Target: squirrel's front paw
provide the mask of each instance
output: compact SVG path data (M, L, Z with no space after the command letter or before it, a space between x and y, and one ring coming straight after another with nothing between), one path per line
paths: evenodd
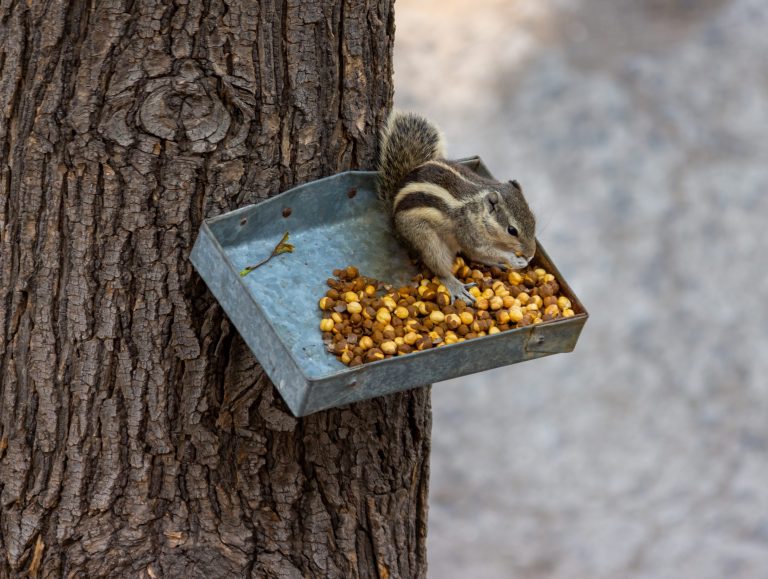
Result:
M497 267L503 271L510 271L514 269L512 265L511 264L507 262L502 262L504 263L498 263L490 264L492 268L493 267Z
M468 290L468 288L475 286L475 283L463 284L456 278L451 278L449 279L444 279L443 281L446 288L452 297L452 302L457 299L461 299L468 303L475 303L475 298Z

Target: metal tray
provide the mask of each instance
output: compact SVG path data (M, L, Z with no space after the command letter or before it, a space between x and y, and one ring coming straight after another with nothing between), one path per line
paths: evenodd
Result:
M203 222L190 259L281 394L295 416L304 416L313 412L522 361L573 350L588 314L539 243L535 261L557 277L562 292L572 300L576 316L549 322L349 368L325 350L318 324L322 315L316 304L328 288L325 283L333 269L355 264L365 276L370 276L397 286L408 284L417 272L391 233L390 222L375 196L375 172L349 171L299 186L259 204L247 206ZM239 270L269 255L286 230L290 233L290 242L296 247L293 253L282 254L242 278ZM480 175L491 176L478 156L461 161Z

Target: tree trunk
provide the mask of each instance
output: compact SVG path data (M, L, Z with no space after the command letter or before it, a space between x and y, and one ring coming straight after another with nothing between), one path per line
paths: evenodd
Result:
M178 0L171 5L147 0L84 2L6 0L0 3L0 471L0 577L424 577L430 420L429 389L420 389L295 420L187 260L201 220L265 198L301 182L351 168L372 167L377 134L392 100L393 0L284 0Z

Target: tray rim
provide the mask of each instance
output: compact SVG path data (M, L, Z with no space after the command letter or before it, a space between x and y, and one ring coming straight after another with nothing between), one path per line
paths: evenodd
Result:
M257 359L280 391L294 415L303 416L335 405L316 408L312 399L311 388L339 381L354 387L359 377L373 368L380 368L399 360L400 356L364 364L351 368L338 361L332 353L325 352L333 358L338 370L316 376L308 376L306 370L292 350L283 340L263 307L253 294L217 236L212 228L218 223L227 220L235 220L265 206L284 203L288 197L299 195L305 188L314 188L320 183L345 180L351 177L375 179L377 171L349 170L324 177L298 185L262 201L244 206L203 220L198 235L205 238L210 247L221 260L225 269L237 278L239 292L244 292L258 317L255 321L266 324L262 335L278 341L283 352L290 361L292 371L270 368L275 375L273 380L263 360ZM534 354L533 359L551 354L568 352L574 349L584 324L589 317L588 311L559 270L537 238L536 243L537 247L536 258L541 257L550 272L556 276L563 292L570 296L579 312L571 317L509 330L493 335L488 335L473 339L473 343L494 338L510 340L513 334L521 337L524 351ZM555 330L559 326L570 328L576 333L573 345L569 350L529 350L528 345L539 329L551 328ZM288 402L281 386L289 374L302 379L304 383L303 391L297 392L293 403ZM461 163L474 164L473 171L493 177L480 157L476 155L456 160ZM426 360L441 350L467 344L463 342L411 353L406 356L413 359L414 355L423 354ZM218 289L225 289L217 283L217 291L203 279L220 304ZM406 387L390 390L394 392L414 388L420 385L411 385ZM458 377L477 372L476 370L456 375ZM228 315L235 328L242 334L233 319ZM315 307L314 315L320 320ZM194 246L190 258L196 253ZM193 264L200 273L197 265L193 259ZM450 378L439 378L440 382ZM526 361L530 357L515 362Z
M253 210L253 208L276 203L287 194L296 194L308 185L314 186L323 181L340 180L348 176L376 177L376 171L349 170L299 185L259 203L250 204L232 211L204 220L202 227L206 229L207 236L221 256L227 267L236 278L250 300L256 307L275 336L280 335L260 304L255 298L222 246L210 228L210 224L227 219L234 219L241 214ZM353 376L362 372L366 368L391 363L399 359L400 356L367 363L351 368L336 360L339 365L339 371L313 377L308 375L292 354L289 348L286 348L295 366L304 379L310 384L343 376ZM568 283L564 278L538 239L536 237L536 257L543 255L559 282L563 282L567 292L574 298L580 312L571 317L545 322L548 327L566 324L575 319L588 319L589 314ZM521 333L530 332L540 324L511 329L494 335L481 336L472 341L507 337L514 332ZM488 172L479 156L472 156L455 161L465 163L477 161ZM413 352L407 356L415 356L426 353L431 350ZM443 349L461 345L461 342L440 347ZM328 352L328 356L336 357Z

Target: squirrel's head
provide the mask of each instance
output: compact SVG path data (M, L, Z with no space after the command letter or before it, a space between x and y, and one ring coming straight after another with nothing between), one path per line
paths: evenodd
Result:
M519 183L514 180L506 183L501 183L495 188L486 191L483 200L485 217L483 221L488 234L497 248L510 255L510 265L515 268L524 268L533 257L536 249L535 230L535 218L524 197Z

